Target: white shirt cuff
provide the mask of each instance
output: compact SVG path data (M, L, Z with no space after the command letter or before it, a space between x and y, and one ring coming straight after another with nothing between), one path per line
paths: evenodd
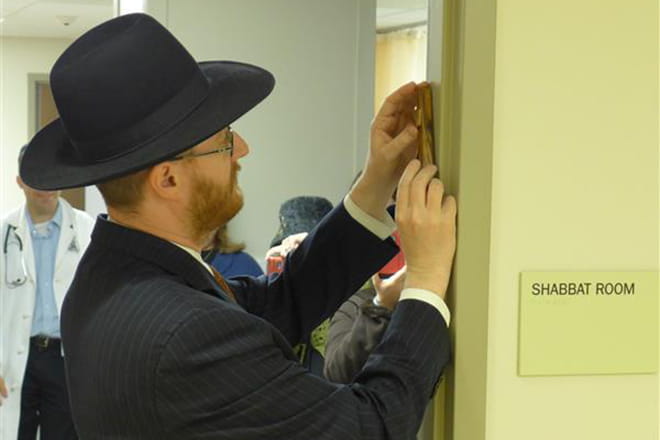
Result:
M382 240L386 239L392 235L396 228L396 224L388 212L385 212L386 216L384 222L377 219L369 215L356 205L351 199L349 195L346 195L344 199L344 206L351 217L354 219L364 227Z
M417 300L425 302L435 307L444 319L448 327L449 326L451 315L447 306L443 299L438 295L428 290L413 288L405 288L401 293L399 301L408 300Z

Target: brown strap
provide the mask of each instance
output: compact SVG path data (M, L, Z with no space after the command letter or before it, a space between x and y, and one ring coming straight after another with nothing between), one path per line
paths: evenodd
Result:
M215 268L211 267L212 272L215 279L218 284L226 295L235 303L237 302L235 296L222 276Z

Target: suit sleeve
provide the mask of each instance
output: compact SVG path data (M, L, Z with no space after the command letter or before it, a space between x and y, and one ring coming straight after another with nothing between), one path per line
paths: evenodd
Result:
M369 355L380 342L391 317L391 311L383 307L375 306L372 302L375 292L373 288L361 290L346 301L333 316L330 322L325 350L324 374L329 380L340 383L349 383L363 367Z
M269 321L284 334L293 346L338 309L345 300L362 286L367 279L395 255L398 249L392 239L382 240L362 226L348 214L342 203L333 209L309 234L296 250L288 256L282 273L258 278L240 277L227 280L239 303L249 312Z
M442 368L449 358L449 340L446 325L437 310L421 301L407 301L398 306L381 343L367 361L364 368L350 385L333 384L309 373L287 354L286 343L275 329L262 320L235 308L203 310L196 310L192 319L184 319L165 345L157 366L156 407L165 431L172 433L172 438L204 438L254 440L267 438L296 440L321 439L369 440L384 439L406 440L414 439L427 403Z

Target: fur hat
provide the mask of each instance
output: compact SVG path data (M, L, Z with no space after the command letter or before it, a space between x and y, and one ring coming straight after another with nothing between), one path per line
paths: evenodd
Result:
M290 235L303 232L310 232L315 226L326 214L332 210L333 206L331 202L323 197L311 196L299 196L286 201L280 206L279 215L280 226L271 242L270 247L278 246L282 240Z

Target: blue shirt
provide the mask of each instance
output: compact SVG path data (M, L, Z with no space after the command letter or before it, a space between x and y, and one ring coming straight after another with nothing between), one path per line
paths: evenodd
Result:
M62 219L62 209L59 203L57 210L53 218L48 221L43 232L39 232L35 226L28 212L26 211L27 220L32 240L35 261L36 279L36 289L34 313L32 323L31 336L43 335L60 339L59 315L56 303L53 285L56 255L59 241Z
M213 259L209 262L223 277L227 278L244 275L255 276L259 276L264 274L263 271L256 261L248 254L244 252L240 252L228 254L224 254L218 252Z

